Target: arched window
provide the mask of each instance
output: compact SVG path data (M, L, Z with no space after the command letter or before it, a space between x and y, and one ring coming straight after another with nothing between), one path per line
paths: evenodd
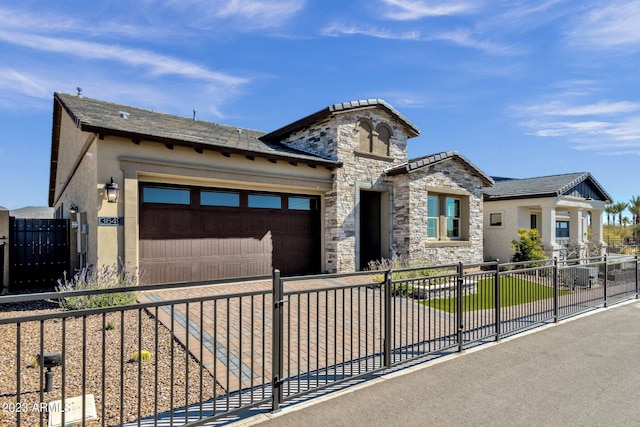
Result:
M358 123L359 141L359 151L366 152L372 152L372 147L373 129L370 123L361 119Z
M377 127L377 137L373 138L373 146L372 153L385 156L389 156L389 148L391 135L391 131L388 126L382 124Z

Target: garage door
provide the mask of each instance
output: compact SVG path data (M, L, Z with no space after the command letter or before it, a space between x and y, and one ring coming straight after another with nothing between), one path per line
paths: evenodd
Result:
M320 229L319 198L314 196L215 189L195 187L177 187L142 184L140 190L140 267L146 283L159 283L192 281L271 274L273 268L279 268L284 275L296 275L320 272Z

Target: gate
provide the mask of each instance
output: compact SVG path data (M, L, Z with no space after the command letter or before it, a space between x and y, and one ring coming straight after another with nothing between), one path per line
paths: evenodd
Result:
M69 271L70 262L68 220L64 219L27 219L10 217L10 223L9 266L10 292L20 292L28 290L51 290L56 285L56 281L62 277L64 271Z

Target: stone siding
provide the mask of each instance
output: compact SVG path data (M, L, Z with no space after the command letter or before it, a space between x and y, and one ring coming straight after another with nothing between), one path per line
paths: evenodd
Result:
M473 263L482 261L482 189L483 183L479 177L463 163L450 159L409 173L388 177L384 171L407 161L407 133L404 127L381 109L372 108L332 114L329 118L292 134L282 141L286 145L339 161L343 165L332 172L332 189L326 193L324 200L324 269L328 272L346 272L358 270L359 264L359 206L360 190L380 191L383 206L388 206L390 212L389 219L381 218L383 238L389 243L382 246L382 257L390 257L395 254L416 259L427 260L432 264L460 262ZM427 240L427 191L429 187L438 188L441 193L449 189L464 195L469 207L467 214L469 225L464 241L433 242ZM358 120L366 119L375 128L382 123L388 125L392 131L388 157L359 152Z
M428 260L430 264L446 264L459 262L472 263L481 263L483 258L483 221L482 180L462 163L449 159L395 178L394 217L394 232L393 247L395 254L412 259ZM468 210L463 206L462 222L468 222L468 228L464 227L463 240L437 241L427 239L427 197L430 189L439 193L450 193L462 197L464 206L468 200Z
M283 143L293 147L335 159L343 164L333 172L333 189L325 195L325 270L329 272L339 272L354 271L358 268L359 254L357 229L359 222L359 209L358 202L360 189L369 189L382 192L384 198L392 194L392 180L384 176L384 170L407 161L407 137L405 129L380 109L365 109L336 114L324 121L289 136ZM392 131L389 147L389 158L358 153L359 139L357 124L360 119L367 119L374 127L381 123L387 124Z

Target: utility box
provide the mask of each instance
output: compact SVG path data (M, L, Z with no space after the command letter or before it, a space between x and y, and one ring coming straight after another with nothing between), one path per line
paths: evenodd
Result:
M576 279L575 285L585 287L590 287L597 282L598 276L598 268L594 267L589 267L577 266L572 268L572 274Z

